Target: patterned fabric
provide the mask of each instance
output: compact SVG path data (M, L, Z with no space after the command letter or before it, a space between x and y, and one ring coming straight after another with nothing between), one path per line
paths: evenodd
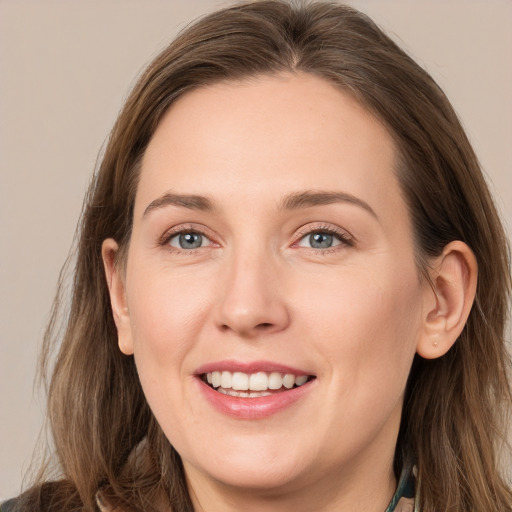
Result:
M110 512L110 508L104 503L101 497L101 493L99 491L96 495L96 502L100 512Z
M401 498L397 505L397 506L394 511L395 512L414 512L415 508L414 499L410 498Z
M415 506L415 486L414 467L412 461L407 461L404 466L397 486L395 494L385 512L419 512Z

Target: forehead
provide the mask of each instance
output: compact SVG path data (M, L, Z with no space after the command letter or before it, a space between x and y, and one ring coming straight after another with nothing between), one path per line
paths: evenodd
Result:
M238 82L226 82L198 89L183 96L170 108L161 121L144 156L136 203L136 212L163 193L169 191L212 196L220 201L232 199L232 192L247 193L247 202L256 197L263 198L273 194L292 192L304 189L340 189L376 203L380 201L379 195L389 195L391 188L397 195L398 189L394 170L396 153L392 138L384 126L348 94L323 79L307 74L289 74L265 76Z

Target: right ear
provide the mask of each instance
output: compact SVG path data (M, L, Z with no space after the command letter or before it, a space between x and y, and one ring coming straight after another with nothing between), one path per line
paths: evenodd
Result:
M102 256L110 298L113 315L118 334L118 344L120 349L125 355L133 355L133 340L129 312L127 304L125 282L125 277L123 271L116 262L116 258L119 248L117 243L114 239L110 238L103 241L102 246Z

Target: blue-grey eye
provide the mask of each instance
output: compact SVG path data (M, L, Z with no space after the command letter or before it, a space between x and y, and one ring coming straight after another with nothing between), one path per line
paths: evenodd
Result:
M196 249L205 245L205 240L208 240L202 234L195 232L187 232L183 233L180 233L170 238L168 243L173 247L188 250Z
M309 247L315 249L328 249L335 246L340 245L342 242L339 236L336 235L327 231L316 231L306 235L299 241L298 245L302 247Z
M309 243L312 248L323 249L331 247L333 244L334 238L332 234L326 233L313 233L309 235Z

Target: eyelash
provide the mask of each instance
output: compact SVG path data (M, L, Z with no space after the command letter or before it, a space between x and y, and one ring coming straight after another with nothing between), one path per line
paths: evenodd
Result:
M356 244L354 238L347 232L336 227L324 225L318 225L313 227L309 226L303 227L298 233L295 241L291 246L295 248L300 247L300 242L309 236L316 234L326 234L334 237L341 243L327 248L302 247L318 254L325 255L348 247L352 247ZM159 246L165 246L167 250L175 254L183 254L192 255L196 253L201 247L193 249L182 249L170 245L170 241L177 236L188 234L198 234L210 241L209 246L218 246L206 232L207 231L204 227L193 225L181 225L166 231L159 241Z
M336 238L340 243L337 245L322 249L311 247L305 247L305 248L315 252L315 254L324 255L349 247L353 247L355 244L355 239L346 231L329 225L319 225L314 227L308 226L299 231L297 241L293 243L293 247L300 247L299 243L307 237L316 234L327 234Z
M176 254L184 254L191 255L196 253L201 247L194 249L182 249L170 245L170 241L177 236L188 234L198 234L210 241L210 245L219 245L212 241L212 237L207 235L204 227L193 225L179 225L181 226L174 227L164 233L164 235L160 238L159 243L160 246L164 246L169 252Z

